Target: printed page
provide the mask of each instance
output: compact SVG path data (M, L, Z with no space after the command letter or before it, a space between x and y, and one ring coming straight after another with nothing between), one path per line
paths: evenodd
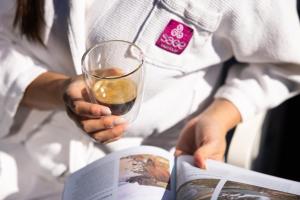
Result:
M166 151L156 147L144 146L140 146L117 152L115 152L105 157L94 162L72 174L68 179L65 184L63 200L112 200L117 199L130 200L141 199L145 200L166 199L164 200L175 199L175 184L173 176L174 159L173 155Z
M188 199L192 200L201 199L227 199L259 199L266 200L273 199L278 200L282 199L289 200L300 200L300 182L296 182L260 173L244 169L220 162L209 160L207 162L207 170L203 170L193 166L193 156L182 156L177 159L177 193L176 198L177 200Z

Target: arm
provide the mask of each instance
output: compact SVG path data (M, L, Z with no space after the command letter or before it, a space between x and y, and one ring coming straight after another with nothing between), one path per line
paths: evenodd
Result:
M207 117L211 120L215 121L216 123L221 125L223 127L219 127L223 130L229 130L236 126L237 124L241 122L241 116L239 110L229 101L225 99L217 98L211 104L207 109L202 112L201 117L203 118Z
M47 71L47 67L30 56L28 51L22 46L22 40L16 33L13 27L13 22L15 11L15 1L1 1L0 14L0 70L1 68L0 77L0 86L1 90L0 95L0 129L1 127L0 138L5 137L9 132L14 120L14 118L27 86L36 78Z
M243 64L234 65L229 71L226 83L217 91L216 98L224 98L229 100L237 107L241 114L242 120L246 120L262 111L276 106L288 98L298 93L300 89L300 25L296 9L296 0L291 0L288 5L284 1L278 0L273 1L267 1L263 3L256 1L255 6L249 11L245 8L251 8L251 5L246 5L236 11L229 14L227 16L238 16L233 23L224 23L221 28L220 37L227 37L231 44L233 53L237 60Z
M66 109L69 116L76 124L94 139L101 142L111 142L121 137L126 127L125 121L121 118L116 116L112 116L109 108L96 104L89 103L87 98L85 95L85 85L81 76L71 78L59 73L51 72L45 72L32 81L26 89L24 96L21 102L24 105L33 108L48 110L51 109Z
M225 99L220 98L213 101L210 106L199 115L188 122L182 132L177 143L175 155L178 156L184 154L193 154L194 156L196 166L202 168L206 168L205 160L208 159L223 160L226 144L225 136L229 130L237 125L241 120L241 116L237 108L229 101Z
M45 110L61 108L64 108L63 94L65 89L67 85L70 80L70 78L62 74L51 72L45 72L39 76L26 88L21 104L25 106Z
M257 0L254 9L253 2L245 1L244 5L240 7L235 5L238 9L233 11L228 9L224 19L225 23L220 25L218 35L226 40L231 44L233 53L238 61L245 63L233 66L229 72L226 82L217 92L215 96L215 101L202 113L197 117L188 122L182 132L177 145L177 155L184 153L194 154L196 165L205 169L205 159L209 158L213 159L222 160L225 152L226 143L225 136L228 130L240 121L245 120L262 111L277 105L286 99L299 92L300 88L300 29L299 22L296 10L296 1L292 1L288 4L279 0L277 1L270 1L262 3Z
M14 120L18 108L20 104L33 108L46 110L51 109L60 109L65 107L69 115L81 128L95 139L102 142L106 142L119 137L123 132L125 128L124 121L115 116L105 116L111 112L105 107L88 103L83 97L82 92L84 88L84 84L81 77L68 77L64 75L53 72L49 72L49 67L38 58L32 55L28 48L39 48L34 44L29 47L29 41L24 41L24 38L20 36L14 28L13 24L15 9L15 1L5 1L0 7L0 66L1 70L0 77L0 129L0 138L6 136L9 132Z

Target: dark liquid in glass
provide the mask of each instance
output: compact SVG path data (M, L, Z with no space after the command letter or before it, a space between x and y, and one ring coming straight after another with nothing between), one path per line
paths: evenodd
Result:
M130 111L130 110L134 104L135 100L135 99L132 100L128 102L125 102L121 104L111 104L99 102L99 104L109 107L113 115L123 115Z
M130 110L133 106L136 99L137 93L137 89L136 85L133 81L128 78L123 78L117 79L111 78L113 79L103 79L96 82L93 87L93 92L99 104L106 106L110 108L113 115L123 115L130 111Z

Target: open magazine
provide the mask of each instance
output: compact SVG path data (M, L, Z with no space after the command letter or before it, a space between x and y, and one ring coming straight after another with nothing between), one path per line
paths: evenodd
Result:
M73 173L67 178L64 189L63 200L108 200L112 199L123 200L161 200L171 200L175 199L179 200L222 199L253 199L266 200L270 199L274 200L300 200L300 182L297 182L275 177L244 169L220 162L209 160L207 162L207 170L203 170L193 166L193 160L192 156L182 156L175 158L171 153L160 148L148 146L141 146L113 153L102 158Z

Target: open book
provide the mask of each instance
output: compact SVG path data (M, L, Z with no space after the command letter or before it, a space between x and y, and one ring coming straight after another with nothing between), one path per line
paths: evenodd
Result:
M147 146L141 146L113 153L101 159L97 160L85 167L71 174L66 181L63 196L63 200L100 200L104 199L141 200L171 200L175 199L180 200L221 199L254 199L265 200L269 199L300 200L300 182L292 181L267 175L244 169L220 162L209 160L207 162L207 170L202 170L193 166L193 158L190 156L181 156L176 158L170 153L160 148Z

